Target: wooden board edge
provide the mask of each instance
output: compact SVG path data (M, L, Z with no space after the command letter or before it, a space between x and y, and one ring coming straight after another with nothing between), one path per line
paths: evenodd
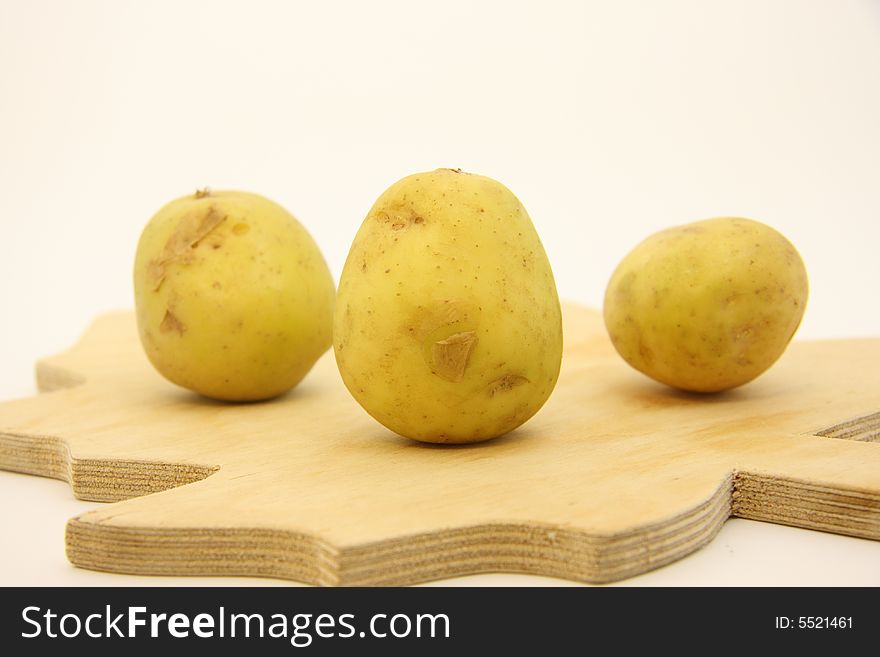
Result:
M188 463L171 463L162 461L78 458L72 457L69 447L65 441L55 437L5 431L0 433L0 470L15 472L58 479L69 483L76 499L94 502L116 502L167 490L205 479L219 470L219 466Z
M735 474L732 502L732 516L875 540L880 540L880 495L857 488L849 488L813 481L784 478L765 473L742 471Z
M20 473L57 479L70 483L72 479L70 470L71 456L67 443L60 439L50 436L34 435L0 430L0 469Z
M535 523L494 523L455 528L347 548L336 547L317 537L291 531L260 528L153 528L88 521L88 514L69 520L66 533L67 556L74 565L94 570L140 575L189 576L243 576L287 579L321 586L398 586L484 573L511 573L535 575L596 584L608 583L639 575L681 559L711 541L729 517L733 516L880 540L880 496L867 496L861 491L825 487L811 482L738 471L731 474L708 499L684 514L621 534L601 535L566 527Z
M58 366L47 359L40 359L35 366L35 375L37 387L39 393L48 393L60 390L76 387L85 383L87 378L73 371L62 366Z
M140 575L273 577L326 586L398 586L476 574L501 572L538 575L589 583L607 583L640 574L678 560L712 540L730 514L732 476L727 478L709 498L683 514L624 533L606 535L540 523L491 523L457 527L346 548L336 547L318 537L292 531L261 528L161 528L105 522L106 518L89 519L89 513L69 520L66 532L67 558L76 566L102 571Z

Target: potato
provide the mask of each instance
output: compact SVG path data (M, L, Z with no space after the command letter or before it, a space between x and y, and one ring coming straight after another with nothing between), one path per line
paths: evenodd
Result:
M297 384L331 343L334 283L317 245L297 220L280 206L256 194L234 191L201 191L168 203L148 222L138 244L134 270L135 305L140 338L151 364L170 381L209 397L223 400L250 401L275 397Z
M800 324L808 296L807 272L797 251L784 236L762 223L742 218L715 218L672 228L652 235L630 252L617 267L607 287L604 306L605 325L616 349L630 365L658 381L687 391L704 392L720 391L747 383L769 368L780 357Z
M353 243L340 280L334 324L334 351L344 383L366 411L389 429L415 440L438 443L467 443L486 440L513 430L535 414L551 394L559 373L562 348L561 310L550 265L526 210L508 188L489 178L447 168L405 177L385 191L370 210Z

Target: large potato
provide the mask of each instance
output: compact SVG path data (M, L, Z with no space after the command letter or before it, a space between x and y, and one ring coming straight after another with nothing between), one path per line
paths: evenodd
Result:
M561 313L553 276L540 240L523 206L507 188L492 179L447 168L406 177L390 187L373 205L357 234L341 275L334 325L334 351L344 383L366 411L391 430L415 440L442 443L467 443L489 439L515 429L538 411L549 396L558 378L562 348Z
M630 365L658 381L689 391L712 392L740 386L764 372L781 356L800 323L808 296L807 274L798 252L784 236L762 223L742 218L717 218L672 228L652 235L630 252L618 266L607 287L604 306L605 324L616 349Z
M332 277L316 244L297 220L280 206L258 195L232 191L203 191L168 203L149 221L138 243L134 272L136 313L140 337L149 360L168 380L212 398L240 401L259 400L279 395L297 384L331 343L334 288Z

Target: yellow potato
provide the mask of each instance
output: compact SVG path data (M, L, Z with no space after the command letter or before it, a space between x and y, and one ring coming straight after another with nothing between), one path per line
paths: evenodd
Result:
M742 385L764 372L780 357L800 324L808 296L807 272L797 251L784 236L762 223L742 218L715 218L672 228L652 235L630 252L615 270L606 290L604 309L606 327L616 349L630 365L658 381L689 391L714 392Z
M168 380L212 398L239 401L261 400L279 395L297 384L331 343L334 288L332 277L316 244L299 222L280 206L256 194L232 191L201 191L168 203L149 221L138 243L134 272L135 304L140 338L149 360Z
M440 443L467 443L490 439L512 430L534 415L549 397L558 377L562 348L561 312L552 272L537 234L525 209L508 189L492 179L447 168L405 177L382 194L369 212L354 241L340 280L334 324L334 351L344 383L367 412L391 430L415 440Z

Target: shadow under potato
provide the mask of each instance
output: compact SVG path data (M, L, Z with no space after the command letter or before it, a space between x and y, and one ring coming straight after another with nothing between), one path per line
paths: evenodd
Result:
M180 404L198 407L212 407L216 408L233 407L242 407L291 403L298 403L304 399L310 398L318 392L307 386L297 386L277 396L260 400L246 400L240 401L215 399L187 389L169 383L167 390L165 394L168 398Z
M755 398L758 394L754 391L753 382L736 388L717 392L694 392L682 390L651 380L645 377L632 377L625 380L615 382L608 386L607 393L609 397L616 396L621 400L628 400L640 407L677 407L701 405L726 405L742 403Z
M467 443L437 443L423 442L410 439L389 431L385 438L394 441L404 448L428 450L475 450L500 449L535 437L535 432L529 430L528 426L522 426L498 437L477 442Z

